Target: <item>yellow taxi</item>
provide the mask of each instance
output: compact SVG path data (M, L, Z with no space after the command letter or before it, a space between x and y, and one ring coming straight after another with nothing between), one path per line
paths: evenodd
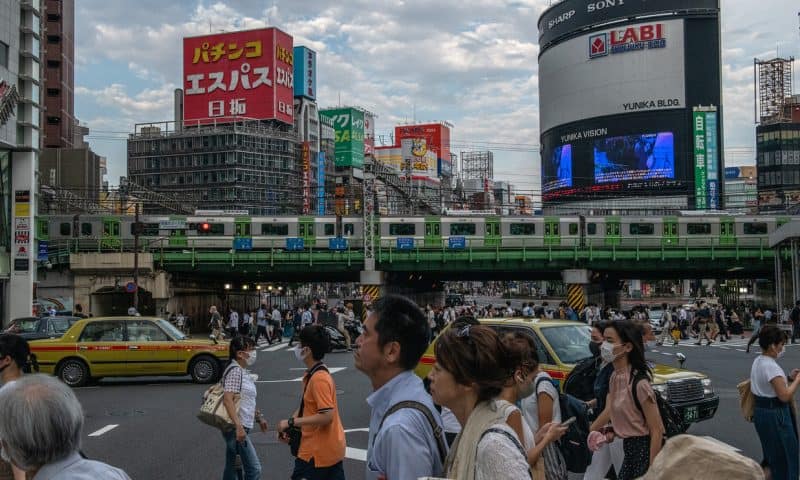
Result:
M84 385L89 381L111 376L155 376L190 375L196 383L209 383L215 381L221 372L221 365L228 357L228 342L218 342L208 339L191 339L168 322L160 318L142 317L99 317L80 320L67 330L61 338L31 341L30 345L42 372L56 375L69 386L76 387Z
M528 318L489 318L479 320L481 324L492 327L501 335L511 332L522 332L532 336L536 344L541 370L547 372L561 389L567 377L578 362L591 356L589 349L591 333L590 327L583 323L571 321ZM680 412L687 424L712 418L716 412L719 405L719 397L713 390L710 379L704 374L659 364L650 363L654 373L653 389ZM425 380L435 361L434 350L435 339L424 354L414 372Z

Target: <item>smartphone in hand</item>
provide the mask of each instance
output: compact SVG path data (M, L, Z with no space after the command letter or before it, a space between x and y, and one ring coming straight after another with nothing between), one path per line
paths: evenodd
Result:
M561 423L561 426L566 427L570 425L576 421L576 417L572 416L574 417L571 417L565 421Z

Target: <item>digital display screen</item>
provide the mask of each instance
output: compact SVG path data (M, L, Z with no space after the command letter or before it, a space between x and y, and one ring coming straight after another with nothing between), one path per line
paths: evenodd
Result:
M642 134L621 136L601 139L594 142L594 176L596 184L603 184L660 179L675 179L675 149L673 132L662 132L654 134Z
M572 163L572 144L567 144L555 148L549 158L543 164L543 192L547 192L567 187L573 186Z

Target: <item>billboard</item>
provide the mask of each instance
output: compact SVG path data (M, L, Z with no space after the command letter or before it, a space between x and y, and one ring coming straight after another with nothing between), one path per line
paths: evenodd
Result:
M428 146L426 138L406 138L401 141L401 152L403 163L403 168L406 173L410 170L412 179L419 180L437 180L437 155Z
M545 131L557 126L589 118L636 112L686 108L684 48L684 20L671 20L660 22L649 22L623 26L579 36L555 45L542 53L539 62L540 130Z
M334 129L335 151L335 167L342 167L363 168L364 158L364 114L362 110L350 107L345 107L320 111L320 115L331 119Z
M655 3L651 0L591 0L587 2L567 1L561 2L546 10L540 17L538 22L539 42L543 51L548 48L551 43L587 27L617 20L628 19L641 15L652 15L673 12L691 13L697 11L705 14L710 10L719 10L719 0L660 0Z
M365 112L364 117L364 155L375 155L375 131L374 118L371 113Z
M639 134L608 138L596 140L594 144L594 181L598 184L614 183L656 179L675 179L675 153L673 132L662 132L653 134Z
M397 172L401 171L403 163L402 158L401 148L396 146L383 146L375 148L375 160Z
M550 156L542 162L542 192L548 192L567 187L573 187L572 168L572 144L567 144L555 148Z
M434 158L433 171L433 175L427 174L429 179L435 179L452 171L450 151L450 126L445 123L434 123L430 124L404 125L395 127L395 136L397 144L402 147L404 140L409 139L424 140L424 146L425 150L431 152ZM423 146L423 142L417 142L418 149ZM411 157L406 156L404 149L403 160ZM419 176L422 176L421 170Z
M293 80L294 74L292 37L276 28L261 29L183 38L183 51L184 122L189 125L218 123L238 117L257 119L274 119L289 124L293 124Z
M316 97L316 52L304 46L295 46L293 51L294 53L294 97L305 97L315 101Z
M318 204L317 214L323 217L326 213L325 208L325 152L318 152L317 177L317 206Z
M302 164L303 186L303 214L309 214L311 206L311 171L310 142L306 141L302 143Z
M698 108L693 109L693 137L695 181L695 209L721 209L720 198L720 186L721 182L719 168L719 149L717 137L718 127L717 113L715 108Z

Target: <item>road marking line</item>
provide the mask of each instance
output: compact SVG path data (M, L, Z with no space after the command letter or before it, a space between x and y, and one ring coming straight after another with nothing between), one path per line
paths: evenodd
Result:
M662 355L668 356L672 356L674 355L673 353L665 352L661 352Z
M344 433L359 432L368 432L369 430L369 428L353 428L355 429L350 429L344 430Z
M275 346L272 346L262 349L262 351L271 352L277 351L285 348L289 345L286 343L282 343Z
M97 437L102 435L112 430L117 427L118 427L118 424L110 424L88 435L90 437Z
M301 382L304 377L303 376L296 378L292 379L276 380L260 380L254 382L256 383L276 383L297 382ZM346 369L348 367L331 367L327 369L331 375L338 372Z
M746 352L746 350L744 349L737 348L736 350L743 352Z
M346 447L346 451L345 456L350 459L365 462L367 457L367 449L362 449L350 447Z

